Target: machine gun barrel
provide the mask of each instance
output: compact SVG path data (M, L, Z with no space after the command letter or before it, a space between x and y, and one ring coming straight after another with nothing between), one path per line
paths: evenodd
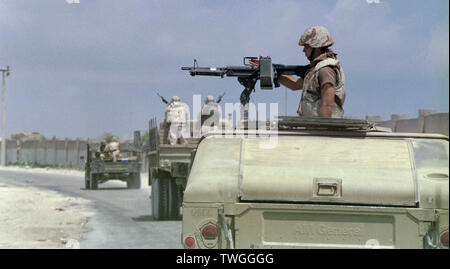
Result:
M199 75L202 76L218 76L222 77L225 75L225 71L220 69L207 67L182 67L182 70L188 70L190 75L193 76Z
M222 77L226 76L233 77L240 77L247 76L252 74L256 71L258 71L258 67L248 66L228 66L226 67L220 67L216 68L210 67L183 67L180 69L184 70L189 71L190 75L193 76L199 75L202 76L218 76Z

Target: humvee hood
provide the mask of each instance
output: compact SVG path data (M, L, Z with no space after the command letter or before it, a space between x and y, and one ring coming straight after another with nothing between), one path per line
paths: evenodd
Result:
M259 138L228 138L211 136L204 139L199 145L194 163L189 176L184 198L184 202L234 202L238 201L330 203L397 206L415 206L419 200L418 189L410 147L406 139L381 139L373 137L348 138L342 137L280 136L265 139Z

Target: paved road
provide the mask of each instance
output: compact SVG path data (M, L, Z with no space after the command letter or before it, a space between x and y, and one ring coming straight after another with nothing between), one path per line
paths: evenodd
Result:
M116 248L125 249L129 248L164 249L170 249L181 248L180 238L181 234L181 221L153 221L151 214L150 189L143 184L143 188L139 190L128 190L125 183L120 181L111 181L99 185L99 190L84 190L84 178L80 176L0 170L0 182L18 186L29 186L56 191L64 195L83 198L91 201L90 208L98 214L90 218L86 227L93 230L84 236L85 239L80 242L81 248Z

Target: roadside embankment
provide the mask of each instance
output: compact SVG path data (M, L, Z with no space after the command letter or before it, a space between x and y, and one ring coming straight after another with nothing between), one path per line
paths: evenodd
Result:
M89 201L81 198L66 196L54 191L39 189L32 186L17 186L5 183L0 179L0 248L38 249L73 248L79 248L79 242L88 230L85 226L90 216L94 214L88 207ZM56 173L50 169L40 168L28 169L35 173ZM58 172L68 174L82 174L82 172L66 170ZM2 170L18 170L23 171L27 169L20 168L16 167L7 167Z

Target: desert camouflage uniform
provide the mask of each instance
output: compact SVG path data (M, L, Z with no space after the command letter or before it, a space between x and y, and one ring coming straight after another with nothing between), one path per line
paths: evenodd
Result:
M168 140L170 144L183 144L188 143L186 139L189 135L187 125L189 122L189 111L187 108L186 104L180 102L179 96L174 96L171 101L166 108L165 115L165 119L167 128L169 128L168 135Z
M335 102L332 111L331 118L342 118L344 113L342 105L345 99L345 87L344 89L345 77L344 72L338 61L334 58L329 56L330 53L320 55L313 62L317 62L311 70L305 76L303 84L303 90L297 113L299 116L314 117L320 117L320 110L322 106L322 100L320 96L321 86L319 79L319 70L325 67L330 67L335 71L337 84L332 86L335 88Z
M303 82L303 90L302 95L297 112L298 116L316 117L320 116L320 111L322 104L322 100L320 95L321 91L321 86L319 80L319 73L322 68L327 67L332 68L336 74L336 85L332 85L335 89L335 103L332 109L332 118L342 118L344 113L343 106L345 99L345 90L344 86L345 82L345 77L344 72L338 61L334 52L330 50L326 53L324 53L312 60L312 68L307 73ZM331 46L334 42L330 34L327 29L321 26L315 26L307 29L300 38L299 43L300 46L309 45L315 49Z
M217 102L216 103L213 96L207 96L206 99L205 104L202 109L200 113L201 113L200 117L202 134L213 131L218 130L220 126L220 122L221 116L220 108Z
M113 138L112 142L108 143L108 144L105 149L105 151L111 154L113 158L113 161L116 162L120 159L120 146L119 142L117 138Z

